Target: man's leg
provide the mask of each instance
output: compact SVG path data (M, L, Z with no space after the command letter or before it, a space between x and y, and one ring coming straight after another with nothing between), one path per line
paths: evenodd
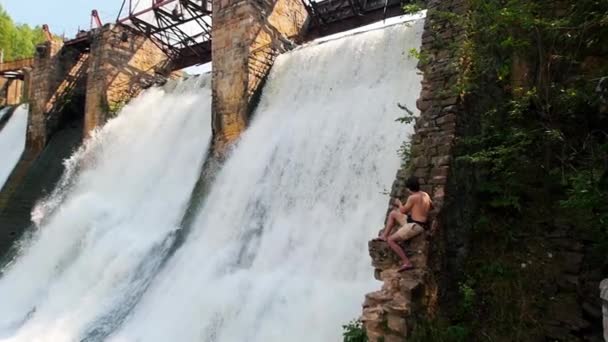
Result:
M398 271L404 271L413 268L413 265L407 257L404 251L398 244L399 241L405 241L410 239L425 231L419 224L411 223L406 224L388 239L388 243L391 248L398 254L402 261L402 266Z
M390 233L395 225L396 224L398 223L402 225L405 223L405 215L398 210L394 208L389 214L387 221L387 223L383 232L382 237L383 240L388 240Z
M411 263L407 257L404 251L398 243L398 242L403 241L403 240L397 232L389 237L387 241L392 250L401 258L403 267L412 267ZM400 228L403 229L407 229L407 225L406 227Z

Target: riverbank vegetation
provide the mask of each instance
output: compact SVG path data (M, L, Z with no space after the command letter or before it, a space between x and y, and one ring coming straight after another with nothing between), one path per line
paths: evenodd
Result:
M32 57L34 54L36 44L43 42L45 38L41 27L31 27L26 24L18 24L13 21L8 13L0 6L0 51L3 51L3 57L4 61L10 61L18 59Z
M456 51L461 72L460 81L451 91L463 98L467 117L461 128L461 139L457 147L456 167L470 172L467 177L456 181L468 181L473 191L467 246L457 286L451 286L457 298L449 310L447 327L458 332L451 340L502 341L530 341L548 337L569 340L598 335L602 328L594 314L599 308L597 283L608 271L608 2L593 0L564 1L470 0L467 16L439 13L442 18L464 32L465 40L452 47Z

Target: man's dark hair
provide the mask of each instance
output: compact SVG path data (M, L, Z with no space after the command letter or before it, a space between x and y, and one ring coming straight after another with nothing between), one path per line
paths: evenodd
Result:
M419 182L418 177L412 176L406 180L406 187L411 191L416 192L420 191L420 186Z

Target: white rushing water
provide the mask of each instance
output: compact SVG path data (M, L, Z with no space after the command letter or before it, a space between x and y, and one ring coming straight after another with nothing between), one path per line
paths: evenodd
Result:
M39 341L78 341L85 337L91 340L100 340L117 326L135 303L167 254L188 202L193 187L198 177L210 138L210 117L211 103L210 76L183 81L170 91L150 89L127 105L118 116L98 131L66 162L67 170L57 191L37 207L39 227L18 258L5 269L0 281L0 341L34 342Z
M28 108L25 104L18 107L0 132L0 189L1 189L19 160L25 148L28 114ZM10 109L6 108L0 111L0 119Z
M189 239L167 264L120 330L109 337L111 341L279 342L341 341L341 325L360 315L363 295L379 286L374 280L366 243L381 228L388 199L382 192L389 189L399 166L399 159L396 150L412 129L394 121L404 113L397 107L398 102L413 109L420 90L420 78L416 70L417 61L407 56L410 48L419 48L423 22L419 20L410 25L398 25L302 48L279 57L272 70L254 120L220 173L197 219Z

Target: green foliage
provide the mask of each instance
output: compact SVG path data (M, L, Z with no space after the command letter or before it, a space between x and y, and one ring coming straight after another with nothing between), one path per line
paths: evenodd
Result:
M401 159L401 165L403 166L408 165L408 164L411 159L411 143L408 141L404 141L400 146L397 152Z
M608 246L608 168L602 169L587 169L570 175L567 183L571 185L567 190L567 197L560 202L561 206L570 213L575 216L574 219L581 224L596 243L594 250L594 260L597 263L607 264ZM608 143L600 146L604 151L608 151Z
M121 101L109 103L106 112L108 113L109 117L109 118L113 118L117 116L118 114L127 103L127 101L125 100L121 100Z
M404 116L397 118L395 121L406 124L410 124L410 123L414 122L415 119L414 112L408 108L404 105L398 103L397 106L406 113Z
M34 54L36 45L44 41L44 34L41 28L39 27L32 28L26 24L15 24L5 10L0 6L0 50L4 50L4 60L9 61L24 58L32 57Z
M541 238L559 222L573 228L569 232L595 244L596 258L584 267L596 268L608 266L608 106L595 90L599 78L608 76L608 2L593 0L566 1L484 0L471 0L469 13L461 16L439 12L433 14L465 32L465 41L450 47L458 58L459 83L448 90L474 104L467 112L469 134L459 145L460 156L457 161L466 164L481 174L476 180L474 196L480 205L467 260L465 281L459 284L459 302L452 317L475 334L470 340L535 340L539 338L539 319L546 299L536 286L555 275L550 263L530 262L531 256L546 255L546 241ZM447 45L437 36L437 46Z
M409 161L411 158L411 144L409 140L403 142L398 150L398 154L401 158L402 165L408 165ZM406 113L403 116L396 119L397 122L405 124L412 124L415 120L414 112L408 108L404 105L398 103L397 106Z
M432 321L422 321L416 326L411 337L409 337L407 341L416 342L467 342L472 340L470 338L471 334L468 328L460 324L450 325L448 323L438 320Z
M408 50L408 57L416 59L420 61L421 65L424 65L428 63L429 59L428 55L426 53L420 52L415 48L410 48L412 49Z
M415 1L415 2L408 4L407 4L403 6L403 10L405 14L413 14L421 11L424 9L424 5L420 2L419 1Z
M368 341L366 333L360 320L354 320L343 326L343 332L344 342L366 342Z
M474 288L467 282L465 282L460 284L459 288L462 299L461 304L462 302L462 308L466 311L468 311L472 309L475 303L476 294Z
M461 77L461 89L465 89L470 97L487 98L488 84L493 84L497 95L482 105L479 111L479 134L465 141L468 152L461 159L489 170L489 176L480 186L480 193L489 212L507 215L519 213L524 206L552 204L548 203L535 203L539 192L552 192L545 194L567 210L569 216L590 218L600 231L607 233L606 205L607 189L599 185L608 161L607 140L608 134L608 120L599 107L600 100L595 88L597 78L608 74L608 67L584 70L586 56L608 55L608 3L592 0L571 1L559 4L547 0L531 2L522 0L473 0L470 15L457 23L466 28L469 41L461 51L462 59L470 62L466 77ZM560 197L568 197L565 201L559 202Z

